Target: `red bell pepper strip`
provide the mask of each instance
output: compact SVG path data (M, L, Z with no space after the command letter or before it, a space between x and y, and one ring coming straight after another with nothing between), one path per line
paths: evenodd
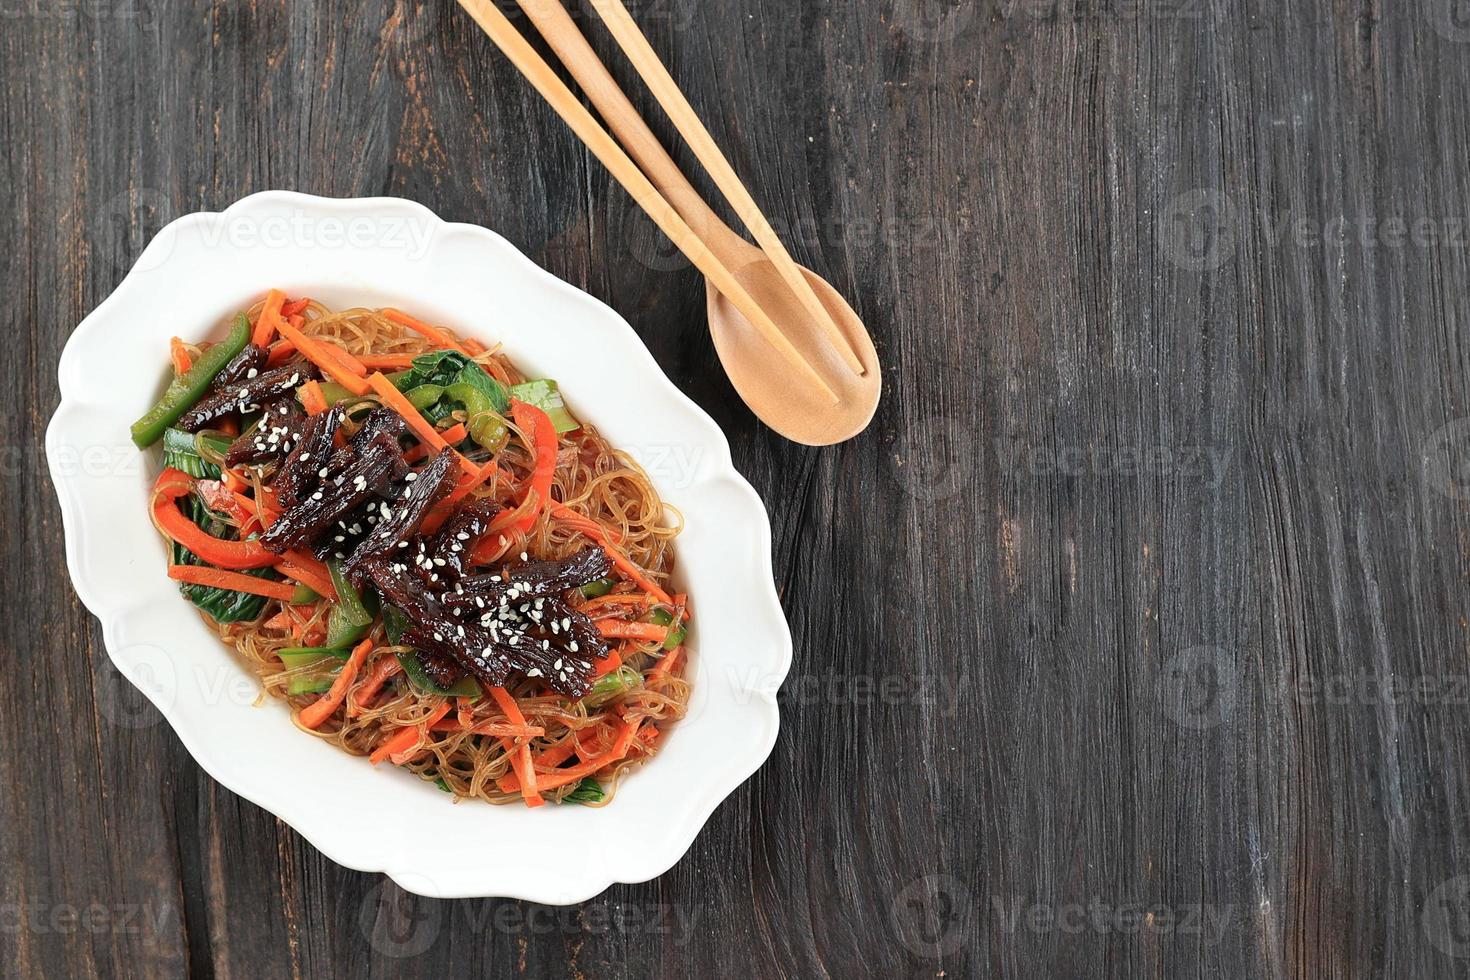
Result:
M191 476L173 468L166 468L160 475L153 488L153 514L155 523L163 533L207 563L223 568L238 570L268 567L279 559L255 540L227 541L211 536L182 513L173 502L191 492L195 480Z
M534 445L535 461L526 497L535 496L535 500L512 527L521 533L529 532L542 508L550 505L552 480L555 470L558 439L554 425L546 413L536 407L520 401L512 401L512 414L517 426L531 436Z

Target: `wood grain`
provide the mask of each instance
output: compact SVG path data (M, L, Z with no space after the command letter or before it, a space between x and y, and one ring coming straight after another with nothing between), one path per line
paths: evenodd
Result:
M452 4L107 1L0 8L0 210L12 231L0 262L5 327L0 545L11 612L0 624L0 961L13 976L748 976L1449 977L1470 967L1470 643L1470 346L1466 342L1470 196L1470 24L1451 0L1226 4L1210 0L746 1L643 0L631 10L798 259L841 287L875 334L889 383L873 429L855 442L820 451L787 444L751 419L722 376L704 328L700 279ZM672 378L719 422L772 514L778 582L797 644L778 745L768 765L721 807L683 861L663 877L564 911L506 901L430 902L329 863L273 817L215 786L107 661L97 626L71 593L41 443L61 345L168 219L266 188L413 197L448 219L481 222L628 316ZM645 111L653 105L586 12L588 35Z

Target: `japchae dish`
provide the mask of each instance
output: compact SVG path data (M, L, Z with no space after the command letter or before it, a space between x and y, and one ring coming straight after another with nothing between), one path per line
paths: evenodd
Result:
M655 755L668 724L683 715L690 694L681 656L689 620L687 597L668 591L676 529L665 525L665 507L642 469L569 411L554 380L525 377L501 352L393 309L331 311L318 302L272 290L214 343L172 342L173 380L157 404L131 428L140 449L162 443L163 465L150 497L151 519L168 542L170 578L258 676L266 693L286 701L298 728L351 753L404 768L455 796L493 802L605 804L623 773Z

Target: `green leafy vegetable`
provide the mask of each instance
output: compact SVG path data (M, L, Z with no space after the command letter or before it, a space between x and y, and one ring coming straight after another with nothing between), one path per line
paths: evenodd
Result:
M437 351L415 357L409 370L396 375L392 379L397 389L406 393L422 385L433 385L443 388L459 383L468 384L482 392L490 401L492 410L503 415L510 410L510 396L505 387L462 353L457 351Z
M199 455L195 442L195 434L174 428L168 428L163 432L162 459L165 468L171 467L199 479L219 479L221 474L220 468L205 460Z
M547 414L559 435L580 428L580 423L568 410L556 382L548 379L539 379L525 382L511 387L510 394L515 399L533 406Z
M591 777L586 777L578 784L577 788L560 800L565 804L579 804L598 803L605 799L606 795L599 783Z
M462 353L455 351L439 351L413 358L413 368L392 377L393 383L426 418L437 425L446 419L453 411L461 409L465 412L467 429L477 444L490 451L498 451L504 444L508 434L503 418L510 408L510 395L505 387Z

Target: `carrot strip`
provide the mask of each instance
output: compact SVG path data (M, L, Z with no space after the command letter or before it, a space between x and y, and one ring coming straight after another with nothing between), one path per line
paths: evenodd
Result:
M388 318L420 334L442 348L459 350L463 353L469 353L442 331L399 310L390 308L381 312Z
M209 586L289 601L296 589L290 583L270 581L256 577L212 567L192 565L172 565L167 573L171 579L190 584Z
M462 423L458 423L449 428L442 430L440 435L448 444L455 444L466 439L467 431ZM432 450L426 443L420 443L404 454L404 461L411 463L416 462L429 456Z
M501 738L502 744L511 755L512 765L518 778L518 783L527 806L534 807L543 805L544 801L540 793L537 776L531 758L529 742L517 744L509 738ZM503 687L490 687L490 693L512 724L525 725L526 721L513 697Z
M593 519L580 514L563 504L553 500L549 506L554 517L584 534L586 536L600 543L606 540L621 541L621 534L614 530L607 529Z
M381 354L377 355L362 355L357 358L360 363L369 370L404 370L410 368L414 357L421 355L403 354Z
M176 374L181 375L187 372L192 365L188 351L180 338L172 337L170 344L170 353L173 366Z
M318 561L311 555L294 548L286 552L282 560L276 564L277 571L307 586L329 601L336 601L337 595L328 570L324 564Z
M300 625L292 616L290 612L290 607L285 607L279 612L264 622L263 625L268 628L290 629Z
M538 790L554 789L594 774L607 766L622 760L627 754L638 727L635 723L625 720L621 723L621 729L615 742L606 752L575 766L536 776ZM521 787L517 773L509 777L511 784L507 792Z
M261 488L253 500L259 518L263 527L269 528L281 514L281 509L276 505L273 492L267 488Z
M308 414L314 416L327 412L328 406L318 381L313 380L300 387L302 405Z
M348 717L354 717L365 710L365 706L378 692L391 677L402 671L402 667L396 656L388 655L380 659L375 665L373 670L358 690L348 696Z
M650 623L631 622L613 619L598 620L595 624L603 637L662 642L668 638L668 627Z
M433 426L382 373L375 372L367 378L366 384L378 394L384 405L399 413L417 437L437 450L448 448L448 444ZM480 468L461 455L456 454L462 468L471 476L477 475Z
M593 677L601 677L620 667L622 663L621 650L610 649L605 659L595 662L593 673Z
M234 438L239 435L239 424L237 418L232 415L227 415L217 421L217 427L219 431Z
M649 677L658 677L671 671L684 649L685 648L681 645L663 656L649 673Z
M349 658L340 670L327 693L301 711L299 717L301 724L310 729L315 729L329 718L342 703L358 672L374 645L372 639L365 639L354 648Z
M317 339L322 351L338 362L341 367L364 379L368 372L366 368L357 357L338 345L330 341Z
M301 298L284 304L281 310L282 315L289 317L301 314L309 307L311 300L308 298Z
M267 367L277 367L284 363L297 352L294 344L288 341L281 341L270 348Z
M574 755L581 755L583 750L577 732L573 732L568 738L533 757L533 763L537 773L551 772ZM508 772L497 780L497 786L504 792L513 792L518 785L514 772Z
M603 547L616 568L628 578L660 601L666 604L672 604L672 599L666 592L648 578L646 574L617 549L611 545L604 543Z
M433 711L423 722L402 728L373 751L369 758L371 763L376 764L393 756L395 764L402 764L398 759L415 750L420 740L420 728L430 729L450 711L451 704L446 700ZM400 760L409 761L411 756Z
M271 289L268 293L262 309L257 319L252 335L252 343L257 346L264 347L270 344L282 323L281 311L285 301L285 295L278 289Z
M277 326L282 335L292 342L300 352L336 381L357 395L365 395L369 388L364 380L335 360L330 353L323 350L323 343L308 337L295 327L283 322Z
M652 597L644 593L624 593L622 594L609 594L587 600L577 607L578 611L590 616L593 612L609 606L632 606L646 609L655 604Z

